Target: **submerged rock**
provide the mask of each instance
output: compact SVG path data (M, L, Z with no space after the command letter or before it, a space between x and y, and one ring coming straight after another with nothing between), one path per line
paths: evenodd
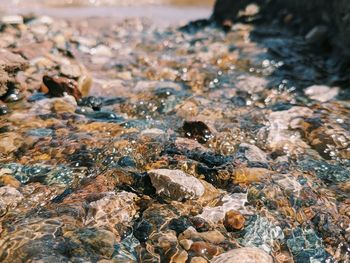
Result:
M234 249L215 257L211 260L211 262L216 263L273 263L273 260L271 256L262 250L257 248L243 247L245 248Z
M188 175L180 170L176 170L158 169L160 170L155 170L147 171L152 181L152 185L156 188L157 194L165 197L174 200L180 201L188 199L197 199L201 197L204 193L205 189L203 185L199 180L194 177Z

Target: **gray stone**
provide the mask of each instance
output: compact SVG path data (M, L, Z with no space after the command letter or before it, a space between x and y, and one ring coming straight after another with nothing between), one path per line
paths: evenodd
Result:
M203 184L196 178L188 175L182 171L178 170L159 169L157 170L152 170L148 172L151 179L152 185L156 188L157 194L175 200L180 201L184 199L197 199L203 195L205 191Z

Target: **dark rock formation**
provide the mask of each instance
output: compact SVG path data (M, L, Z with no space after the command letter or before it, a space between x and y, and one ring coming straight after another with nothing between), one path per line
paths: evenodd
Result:
M230 21L234 22L238 20L240 15L239 11L243 10L250 4L255 4L260 7L260 11L259 15L266 21L276 21L276 19L294 29L299 33L305 36L309 34L310 42L314 42L326 38L336 47L342 49L344 53L350 56L350 1L344 0L311 0L309 1L297 0L216 0L212 18L221 25Z

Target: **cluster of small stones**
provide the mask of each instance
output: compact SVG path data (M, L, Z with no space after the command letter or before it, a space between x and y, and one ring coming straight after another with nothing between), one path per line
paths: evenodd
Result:
M91 18L84 21L54 19L47 17L12 17L1 20L0 47L6 55L0 57L0 76L8 79L0 83L4 87L1 102L7 109L0 118L0 262L187 262L248 263L297 262L349 262L350 227L350 132L350 113L349 94L336 87L315 85L318 78L328 69L320 67L317 55L300 54L299 40L265 29L265 40L258 44L248 38L252 29L251 25L237 24L226 34L218 29L209 27L198 31L194 28L158 28L147 20L131 19L125 21ZM311 84L304 91L297 88L298 83ZM291 72L305 72L305 76L296 75L291 79ZM260 44L272 45L268 49Z

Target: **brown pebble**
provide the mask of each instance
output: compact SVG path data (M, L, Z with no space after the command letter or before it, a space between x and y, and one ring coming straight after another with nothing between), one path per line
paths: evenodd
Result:
M227 230L230 231L241 230L244 226L245 222L245 218L239 212L232 210L231 210L227 212L225 216L224 224Z
M15 188L19 188L21 185L21 183L16 179L12 176L10 175L3 175L1 176L0 177L0 186L11 186Z
M197 256L203 256L208 258L212 258L213 256L218 255L223 252L223 249L221 248L210 244L202 241L197 241L199 242L194 242L191 246L191 247L190 251L194 253Z
M82 96L81 92L79 91L77 82L71 79L65 78L66 77L51 76L45 75L43 78L43 82L45 85L45 87L42 87L42 91L44 92L48 91L48 95L52 97L63 97L65 93L72 96L77 100L81 98Z

